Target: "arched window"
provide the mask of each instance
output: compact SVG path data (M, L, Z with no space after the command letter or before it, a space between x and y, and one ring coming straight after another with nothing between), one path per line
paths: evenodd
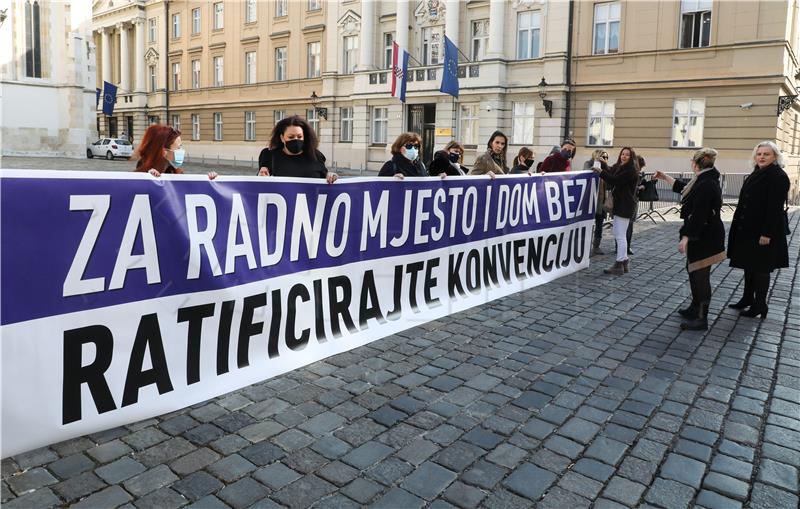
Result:
M31 1L26 0L25 5L25 29L26 51L26 64L25 75L29 77L42 78L41 61L41 43L40 20L40 6L38 0Z

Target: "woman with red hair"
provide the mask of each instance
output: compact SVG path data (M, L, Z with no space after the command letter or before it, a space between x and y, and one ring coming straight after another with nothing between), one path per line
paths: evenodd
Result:
M182 147L181 132L170 125L155 124L148 127L143 136L136 153L137 162L135 172L147 172L156 177L160 177L162 173L173 174L184 174L182 167L186 151ZM217 172L208 172L208 178L214 180L217 176Z

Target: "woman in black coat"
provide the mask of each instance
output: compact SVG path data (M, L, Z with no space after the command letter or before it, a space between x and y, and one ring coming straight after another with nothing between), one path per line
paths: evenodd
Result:
M723 261L726 257L724 247L725 235L724 226L720 217L722 198L719 171L714 167L717 151L711 148L703 148L694 153L691 164L695 176L691 179L675 179L658 170L653 177L669 183L674 191L682 194L680 217L685 221L680 230L679 252L686 254L692 300L690 306L678 312L688 320L681 323L681 328L688 330L706 330L708 326L707 317L711 296L710 271L713 264Z
M382 167L379 171L378 176L385 177L394 177L401 180L405 177L422 177L429 176L425 167L420 158L421 137L416 133L407 132L400 135L391 146L392 158L384 163Z
M629 222L636 212L635 194L639 178L639 173L636 155L632 148L626 146L620 151L617 162L609 169L593 168L612 190L611 194L613 203L611 213L614 217L612 226L613 234L617 244L616 255L616 260L612 267L603 270L605 274L620 275L629 272L629 261L627 239L626 234Z
M786 236L788 232L788 217L784 208L791 182L784 170L783 156L774 142L764 141L756 146L753 153L755 169L744 181L729 233L728 254L731 267L744 269L744 293L740 301L728 307L741 310L739 315L751 317L761 315L762 319L766 317L768 309L766 300L770 281L770 274L774 269L789 267L788 246Z

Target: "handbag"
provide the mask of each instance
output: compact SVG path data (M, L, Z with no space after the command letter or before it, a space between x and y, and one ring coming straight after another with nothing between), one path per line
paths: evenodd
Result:
M654 180L651 180L642 182L644 189L639 192L638 197L639 201L648 202L654 202L659 200L658 192L656 186L658 181Z
M614 204L613 199L613 195L611 190L607 190L603 205L603 208L606 213L612 214L613 212Z

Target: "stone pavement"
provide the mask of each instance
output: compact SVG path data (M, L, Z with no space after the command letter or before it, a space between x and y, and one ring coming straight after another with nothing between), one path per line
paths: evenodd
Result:
M739 298L741 273L723 264L713 270L712 326L707 333L681 332L675 311L686 304L688 292L683 260L676 252L677 222L637 225L631 274L616 278L601 274L612 256L597 257L586 271L401 333L267 381L158 418L56 444L2 461L2 502L4 508L53 506L167 508L374 507L378 508L461 507L619 508L624 507L797 508L800 453L800 282L798 278L800 212L792 212L791 267L777 273L767 320L741 318L725 305Z

